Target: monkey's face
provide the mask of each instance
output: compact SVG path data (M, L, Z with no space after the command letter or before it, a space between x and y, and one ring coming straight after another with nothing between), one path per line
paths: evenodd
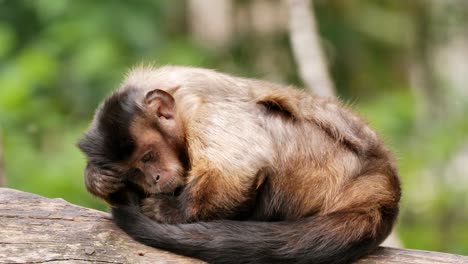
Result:
M156 89L146 93L145 98L141 105L142 111L142 115L135 115L130 125L130 133L136 145L136 149L129 159L127 164L128 172L126 179L140 187L144 192L149 194L162 193L174 193L176 189L184 184L184 179L185 169L184 164L186 159L183 127L176 111L175 99L168 93L160 89Z
M130 130L136 142L137 147L135 151L127 164L128 172L125 179L140 187L146 194L165 193L173 193L176 189L184 184L184 178L185 170L182 160L179 138L175 135L166 134L163 122L156 125L150 123L159 121L153 120L146 120L142 118L137 118L133 123Z
M183 126L176 112L176 103L172 95L165 91L157 89L146 92L142 101L139 95L141 90L129 88L117 91L104 101L97 113L93 124L77 146L88 156L88 165L85 171L86 186L91 192L100 197L107 199L110 194L123 187L126 181L132 183L148 194L173 192L184 183L184 176L187 166L187 162Z

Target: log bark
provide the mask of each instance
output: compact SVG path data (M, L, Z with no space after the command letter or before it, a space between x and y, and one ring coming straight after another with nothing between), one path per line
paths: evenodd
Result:
M190 22L189 24L193 37L199 44L209 48L220 48L226 46L232 38L234 29L233 20L233 0L187 0L188 8L188 18Z
M6 188L0 188L0 263L203 263L203 262L145 246L134 241L112 224L108 213L73 205L61 199L49 199L36 195ZM418 263L422 264L431 263L468 263L468 257L442 253L385 248L381 247L365 258L356 263L362 264L379 263Z
M0 263L148 263L204 263L202 262L145 246L134 241L112 223L108 213L81 207L68 203L61 199L50 199L32 194L4 188L0 188Z

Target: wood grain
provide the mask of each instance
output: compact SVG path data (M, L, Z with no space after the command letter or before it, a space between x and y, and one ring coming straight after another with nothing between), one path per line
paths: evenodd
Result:
M48 199L37 195L4 188L0 188L0 263L204 263L202 262L145 246L134 241L110 222L110 215L107 213L70 204L61 199Z
M33 194L5 188L0 188L0 263L183 263L203 263L203 262L145 246L134 241L112 224L108 213L86 208L71 204L61 199L49 199ZM468 263L468 257L450 254L412 250L381 248L356 263L360 264L381 263L415 263L419 264L436 263Z

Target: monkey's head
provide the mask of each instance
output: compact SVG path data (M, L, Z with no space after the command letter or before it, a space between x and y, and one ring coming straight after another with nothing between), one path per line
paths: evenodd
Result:
M126 87L115 92L103 102L97 111L91 126L77 145L88 158L88 165L85 170L87 189L99 196L105 196L116 190L106 190L106 183L102 174L113 177L118 177L123 182L138 186L145 194L166 193L172 193L184 184L184 175L187 168L187 162L184 129L176 110L175 100L168 92L158 89L144 91L140 89ZM97 184L91 184L97 179Z

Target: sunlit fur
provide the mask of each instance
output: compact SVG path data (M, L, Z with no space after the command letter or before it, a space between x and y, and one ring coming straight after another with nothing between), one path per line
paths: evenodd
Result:
M137 204L130 204L113 209L114 221L134 238L149 245L219 263L262 263L281 262L310 263L348 263L375 248L390 232L398 213L400 189L397 173L392 156L374 132L358 117L334 100L317 97L307 92L262 81L234 77L206 69L167 66L162 68L142 67L131 71L117 93L137 90L136 103L141 102L146 92L158 88L166 91L174 97L176 104L175 114L180 122L190 166L187 172L178 174L185 185L179 197L151 197L142 201L142 211L154 221L141 214ZM159 224L155 221L182 224L176 225ZM241 221L214 220L229 219Z

